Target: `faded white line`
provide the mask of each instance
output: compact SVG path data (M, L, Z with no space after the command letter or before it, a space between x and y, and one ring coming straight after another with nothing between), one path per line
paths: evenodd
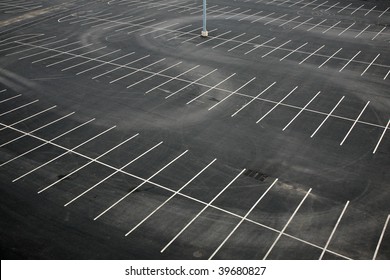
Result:
M123 141L110 149L97 157L76 169L71 172L67 174L63 177L54 182L49 185L38 191L38 195L39 194L43 192L57 184L62 181L68 178L74 174L78 172L84 168L95 162L109 153L133 139L139 135L139 132L131 137Z
M186 103L187 105L193 102L209 92L217 87L232 77L236 75L236 73L234 73L232 74L226 78L215 85L211 87L207 90L201 94L196 97L192 99Z
M172 194L172 195L156 208L148 215L135 226L124 235L127 236L137 229L139 227L147 220L165 205L179 193L193 181L200 175L216 161L218 159L214 159L206 166L193 177L187 182L179 189Z
M262 120L269 114L279 105L291 94L299 87L297 86L294 88L284 97L277 103L265 114L258 120L256 121L256 125L257 124Z
M66 155L76 149L84 145L97 138L115 128L117 126L113 126L96 135L89 139L77 145L68 151L65 152L48 161L29 171L20 176L13 180L11 181L14 183L19 180L36 171L54 161Z
M316 95L300 110L295 116L282 130L283 131L285 131L290 124L305 110L308 105L310 105L311 102L319 95L321 91L318 91Z
M258 204L264 197L275 184L278 180L279 179L275 179L273 182L261 196L249 210L246 214L235 227L228 235L218 247L212 254L209 258L210 261L219 251L224 245L227 241L234 233L238 228L246 219Z
M295 216L298 211L303 203L306 199L310 193L312 189L310 188L295 210L284 227L275 240L263 258L263 260L266 260L274 247L286 229L292 220Z
M253 78L240 87L234 91L232 92L224 98L212 106L208 109L210 111L211 110L226 100L240 90L249 84L257 78L255 77L253 77Z
M122 201L130 195L135 191L141 187L154 177L157 175L184 155L189 151L187 150L172 160L162 168L160 169L146 180L133 189L125 195L118 200L113 204L93 219L96 220L106 213Z

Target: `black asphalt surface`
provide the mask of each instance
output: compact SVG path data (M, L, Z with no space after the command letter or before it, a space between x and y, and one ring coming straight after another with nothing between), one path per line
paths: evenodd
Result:
M389 118L390 114L390 11L388 1L324 0L208 0L208 38L201 38L202 14L200 0L191 0L19 1L0 0L0 242L2 259L341 259L390 259L390 156Z

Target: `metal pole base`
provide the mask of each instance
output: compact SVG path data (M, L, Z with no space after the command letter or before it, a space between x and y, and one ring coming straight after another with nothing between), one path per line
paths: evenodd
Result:
M204 38L208 37L208 31L202 31L201 33L201 37L205 37Z

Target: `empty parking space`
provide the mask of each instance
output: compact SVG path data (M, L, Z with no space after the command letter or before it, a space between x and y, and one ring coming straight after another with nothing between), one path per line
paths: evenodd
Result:
M108 257L103 247L112 243L124 245L120 257L155 259L388 259L388 196L389 113L388 94L390 65L388 46L390 37L387 22L390 12L384 0L377 3L292 0L208 1L208 38L201 38L201 1L164 1L113 0L72 2L49 11L50 17L33 16L35 24L0 37L1 68L0 75L0 161L2 192L15 199L3 201L16 214L25 202L45 215L42 219L51 228L55 218L62 225L44 231L44 238L67 235L67 226L80 230L74 237L96 245L91 253L97 258ZM0 17L9 19L52 4L0 1L0 5L7 6ZM21 217L3 221L5 240L16 230L15 223L25 223ZM71 258L85 258L76 248L64 239ZM31 254L12 244L25 256ZM26 231L25 239L33 241Z

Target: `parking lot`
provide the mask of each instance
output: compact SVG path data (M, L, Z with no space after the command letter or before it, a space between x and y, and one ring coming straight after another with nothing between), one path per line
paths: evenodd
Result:
M136 0L74 1L0 1L0 126L1 246L4 259L26 258L43 259L390 259L389 128L390 118L390 11L388 1L286 0L208 0L208 38L199 37L202 26L202 0L172 0L140 1Z

